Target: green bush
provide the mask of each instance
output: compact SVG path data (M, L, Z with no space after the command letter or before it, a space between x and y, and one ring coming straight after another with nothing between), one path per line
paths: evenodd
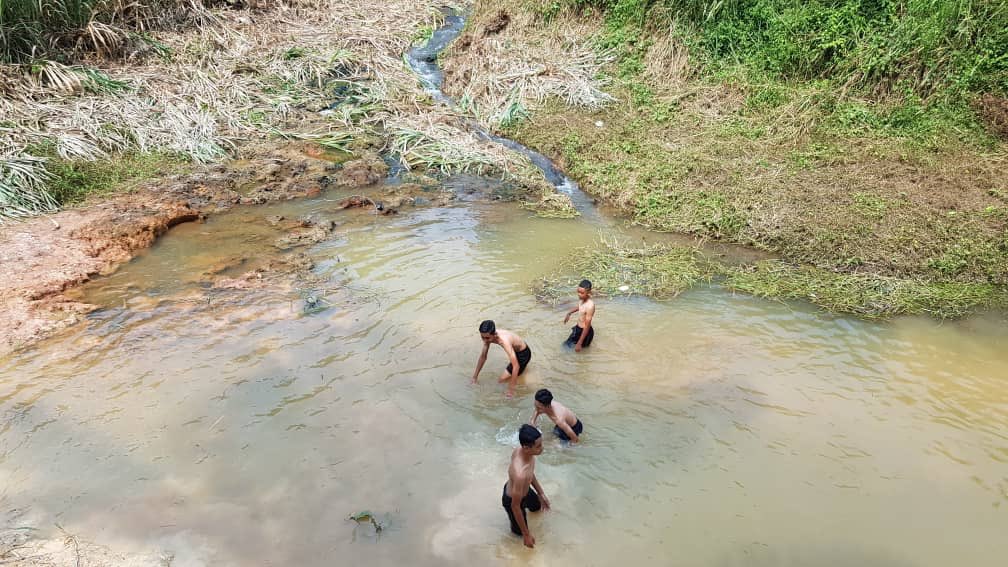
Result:
M927 99L935 95L950 99L961 99L965 94L983 92L1008 93L1008 6L1000 0L729 0L717 1L681 0L552 0L542 14L554 17L563 8L575 10L596 9L605 13L608 30L606 44L623 47L626 58L639 57L637 44L646 31L665 31L671 26L692 30L710 67L743 65L752 71L783 79L832 79L845 89L859 89L874 94L902 93L907 90Z

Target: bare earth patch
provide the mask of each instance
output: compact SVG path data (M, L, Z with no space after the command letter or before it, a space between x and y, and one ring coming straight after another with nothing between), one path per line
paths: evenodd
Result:
M147 183L133 191L102 203L0 226L0 297L0 352L32 342L56 330L75 323L90 307L66 296L63 292L97 275L109 273L172 227L185 222L193 222L240 204L251 204L318 195L322 188L330 186L353 187L368 185L375 181L374 175L362 175L362 171L385 171L386 167L377 156L359 160L353 168L336 169L331 162L306 156L301 143L294 143L259 155L230 166L211 166L196 172ZM240 190L250 185L254 187L243 195Z

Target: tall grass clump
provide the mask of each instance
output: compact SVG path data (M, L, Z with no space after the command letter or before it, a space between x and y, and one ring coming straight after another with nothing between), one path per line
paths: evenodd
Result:
M58 204L46 189L46 184L52 177L45 167L45 160L34 156L9 154L0 156L0 220L19 218L55 210Z
M214 3L210 0L146 0L139 2L128 0L2 0L0 4L0 63L29 63L39 59L68 57L72 54L87 51L109 56L119 55L127 41L145 37L140 33L173 26L181 22L203 23L213 18L207 8Z

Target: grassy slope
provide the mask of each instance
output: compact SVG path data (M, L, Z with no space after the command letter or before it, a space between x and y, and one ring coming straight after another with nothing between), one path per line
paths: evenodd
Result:
M637 221L659 230L683 232L753 245L778 253L783 261L726 270L726 284L741 291L774 297L805 298L833 310L872 315L925 312L941 316L961 314L972 306L1004 303L1008 271L1008 155L1005 144L990 136L963 104L926 104L914 96L880 98L844 93L832 81L798 81L755 73L740 64L706 72L667 68L675 59L666 48L664 66L650 52L662 40L652 38L621 45L621 57L608 69L619 102L594 112L572 109L555 99L536 109L531 120L508 128L511 136L554 157L591 192L623 206ZM538 33L551 33L545 23ZM482 13L477 3L477 27Z

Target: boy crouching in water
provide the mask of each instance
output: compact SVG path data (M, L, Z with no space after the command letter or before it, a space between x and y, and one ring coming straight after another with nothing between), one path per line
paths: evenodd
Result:
M540 415L546 415L555 423L554 432L561 440L577 443L583 430L583 425L574 412L554 400L551 392L546 389L540 389L535 395L535 411L530 421L530 425L535 425Z

